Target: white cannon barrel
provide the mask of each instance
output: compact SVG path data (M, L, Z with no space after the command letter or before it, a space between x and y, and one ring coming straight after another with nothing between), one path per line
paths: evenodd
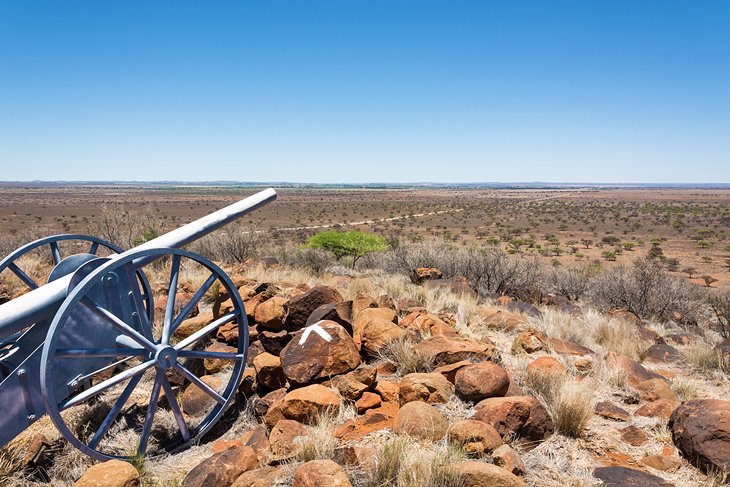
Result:
M153 248L179 248L200 238L266 204L275 200L277 195L274 189L269 188L158 237L112 258L113 259L134 251ZM25 328L42 318L53 315L67 295L67 289L73 273L31 291L0 306L0 338L8 336Z

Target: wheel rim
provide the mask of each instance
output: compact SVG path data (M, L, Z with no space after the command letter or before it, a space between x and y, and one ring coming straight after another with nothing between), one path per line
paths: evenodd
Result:
M41 285L36 281L18 265L18 261L24 256L35 250L48 246L50 255L54 265L57 266L64 258L75 254L64 255L59 242L82 242L89 243L86 254L95 255L102 248L116 254L122 254L125 250L113 243L95 236L80 234L60 234L39 239L28 243L13 251L0 261L0 275L6 270L13 273L30 291ZM146 308L149 322L154 320L154 307L151 300L152 292L146 276L141 270L136 274L143 289L143 298L146 302Z
M176 452L186 447L209 431L233 400L243 371L248 343L248 328L245 311L238 292L228 276L217 266L201 256L178 249L149 249L106 262L82 279L65 300L51 324L41 357L41 387L48 414L63 436L77 448L100 460ZM122 319L95 301L98 292L112 276L133 275L135 262L143 258L149 266L150 256L158 262L164 258L169 265L167 284L167 304L161 325L140 318L141 295L132 288L129 294L138 311ZM223 286L232 300L232 310L184 338L176 334L180 325L216 282ZM85 361L110 363L84 379L90 381L90 386L65 394L63 370ZM180 277L193 264L210 274L179 311L175 310L180 287ZM234 351L218 352L200 350L214 335L221 326L236 320L238 340ZM191 415L180 406L179 395L169 377L173 373L186 391L193 387L209 404L203 414ZM83 308L85 316L95 316L93 333L100 337L107 333L118 333L114 347L99 337L100 345L76 347L75 343L87 343L93 339L78 333L79 329L78 310ZM223 369L209 380L201 379L204 360L218 360L224 363ZM126 435L128 446L136 442L136 448L124 450L114 440L113 435ZM79 429L79 422L89 421L89 427ZM91 421L86 414L96 415Z

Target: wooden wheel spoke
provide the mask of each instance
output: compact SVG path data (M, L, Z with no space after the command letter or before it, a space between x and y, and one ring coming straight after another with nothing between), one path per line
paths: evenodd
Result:
M13 262L8 264L8 268L32 290L38 288L38 284L19 267Z
M60 250L57 242L54 241L49 243L50 248L52 257L55 265L58 265L61 260L62 260Z
M185 378L195 385L221 405L225 404L225 399L221 396L213 389L194 374L186 368L178 363L175 365L175 369L179 371Z
M185 422L183 414L177 402L176 397L167 377L163 374L162 386L167 399L177 423L183 439L186 442L190 440L190 432L186 422Z
M156 413L159 401L159 397L162 380L166 370L162 368L158 368L156 373L155 380L147 410L138 449L138 455L143 456L145 455L154 420L155 413Z
M101 358L105 357L110 358L114 358L122 356L129 357L148 357L150 352L145 349L139 348L111 348L107 349L57 349L54 356L56 358L66 359L71 358Z
M72 407L93 397L130 378L142 373L154 365L155 360L150 360L124 371L113 377L102 382L59 404L59 410L63 410Z
M142 374L133 377L132 378L107 415L89 443L88 446L93 449L95 449L119 414L134 390L142 378Z
M140 345L152 352L156 351L155 345L148 339L125 323L115 315L97 304L87 297L83 297L80 302L99 316L103 318L121 332L134 340Z
M238 317L239 312L235 311L222 316L182 341L173 347L177 350L181 350L199 341L204 338L224 324L229 322Z
M166 307L163 322L162 343L169 343L170 333L174 311L177 292L177 286L179 278L180 266L180 255L174 255L172 260Z
M216 352L193 350L180 350L178 353L178 357L192 359L219 359L236 361L243 360L244 356L243 354L223 352Z
M163 343L169 343L169 339L176 331L182 322L186 319L193 309L194 307L207 292L217 279L216 274L212 273L211 274L201 287L181 311L172 323L167 337L167 341L163 341Z

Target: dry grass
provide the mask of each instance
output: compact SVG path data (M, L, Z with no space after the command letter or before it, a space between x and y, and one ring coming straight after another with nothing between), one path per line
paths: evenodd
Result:
M649 342L642 338L633 324L627 321L607 316L590 309L584 311L583 316L575 316L550 308L544 308L542 318L533 320L534 326L548 336L575 343L589 348L596 352L606 352L613 351L627 356L635 360L641 360L641 353L649 347Z
M709 341L699 339L683 349L682 353L686 362L699 371L706 374L713 374L715 373L726 374L730 372L730 364L727 363L720 351L715 348L715 344Z
M462 452L449 446L442 446L435 449L427 449L402 438L383 444L377 452L373 468L366 475L361 485L365 487L461 487L465 485L464 481L452 472L447 466L466 457Z
M302 446L302 450L297 457L295 461L302 462L306 462L314 460L333 459L334 450L338 447L339 441L334 435L335 429L346 421L356 417L357 413L354 407L343 403L337 411L329 412L325 411L317 415L311 425L307 427L309 433L305 442Z
M686 401L699 398L700 396L700 392L697 381L683 376L677 376L671 380L671 388L680 401Z
M599 485L599 481L593 477L592 472L595 466L595 461L583 440L559 435L553 435L533 449L520 452L528 470L525 479L529 484L544 487L585 487Z
M399 374L404 375L417 372L432 372L434 365L432 357L414 348L415 341L407 337L403 337L394 339L385 345L379 352L379 357L383 360L393 363L397 368Z
M526 371L522 377L522 384L544 403L552 417L558 432L564 435L572 437L580 437L584 435L585 427L593 415L595 403L595 385L589 380L577 383L569 375L539 372Z

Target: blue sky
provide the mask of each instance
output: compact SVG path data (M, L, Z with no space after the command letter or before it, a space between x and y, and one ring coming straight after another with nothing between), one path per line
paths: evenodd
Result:
M501 181L631 182L730 182L730 1L394 1L189 1L149 2L0 0L0 163L2 180L223 180L324 182Z

